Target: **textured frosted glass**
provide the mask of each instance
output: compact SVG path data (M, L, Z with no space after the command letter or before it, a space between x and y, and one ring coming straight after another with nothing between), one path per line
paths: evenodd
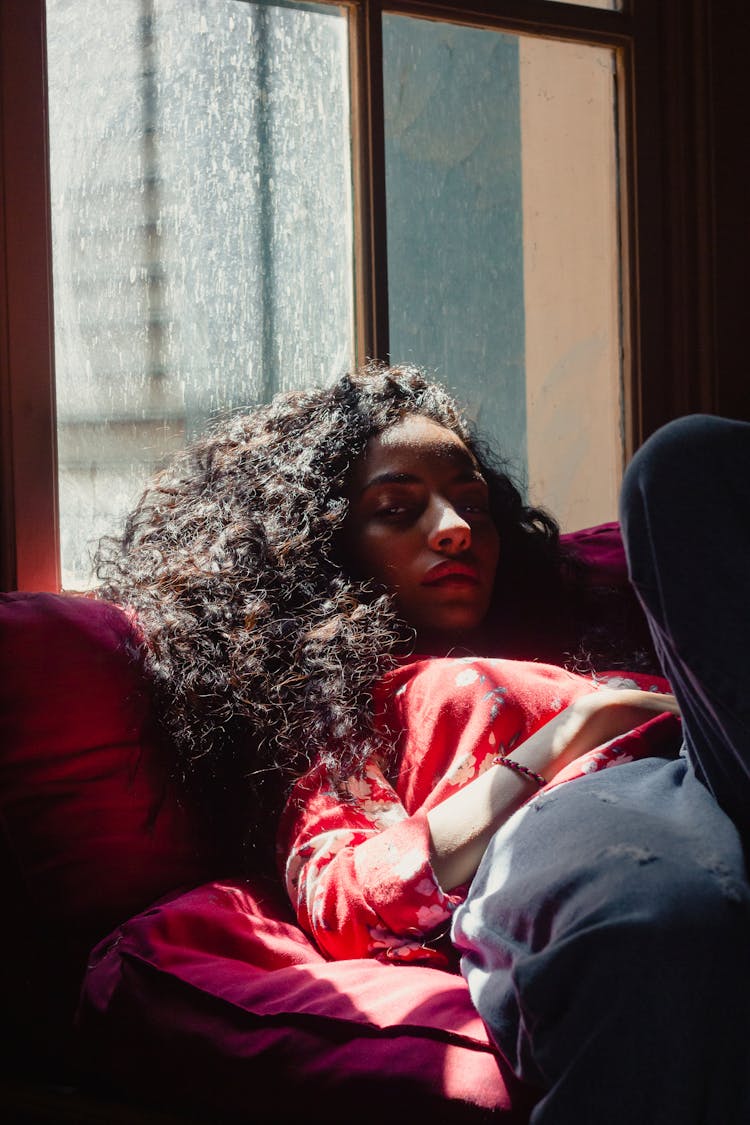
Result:
M387 188L390 345L392 358L425 364L453 387L481 425L520 467L526 463L521 151L517 37L396 16L385 18L383 30Z
M64 585L89 585L91 545L126 512L151 469L217 412L269 398L275 390L328 381L351 364L353 335L352 260L347 21L337 6L205 0L47 0L61 535Z
M622 463L620 280L614 53L609 49L387 15L383 27L390 341L391 357L426 364L455 389L486 436L514 467L533 501L548 506L569 530L615 518Z

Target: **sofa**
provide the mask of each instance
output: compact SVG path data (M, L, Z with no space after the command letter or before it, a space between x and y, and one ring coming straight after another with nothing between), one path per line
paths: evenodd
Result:
M197 815L170 778L170 749L154 720L134 622L122 609L83 595L0 594L0 864L7 896L0 969L9 1037L0 1082L13 1121L283 1121L302 1118L330 1122L406 1120L419 1113L447 1123L495 1122L524 1125L536 1095L520 1085L488 1039L461 977L429 967L360 960L328 962L299 929L275 873L249 879L224 869ZM628 586L618 525L608 523L566 537L593 586L615 592L629 626L648 644L645 624Z

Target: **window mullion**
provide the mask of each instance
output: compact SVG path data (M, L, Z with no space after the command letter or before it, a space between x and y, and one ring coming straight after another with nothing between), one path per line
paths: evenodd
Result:
M389 359L385 154L382 85L382 4L373 0L363 0L350 10L350 46L354 205L357 343L356 352L358 363L368 358Z

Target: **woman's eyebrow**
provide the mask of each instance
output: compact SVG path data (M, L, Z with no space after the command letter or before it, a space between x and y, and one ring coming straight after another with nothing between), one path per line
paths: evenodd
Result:
M417 475L408 473L392 471L386 471L376 475L363 486L360 495L371 488L388 484L401 484L408 485L421 483L421 478ZM484 476L476 469L469 467L456 474L451 483L474 483L487 484Z
M360 494L371 488L387 484L416 484L420 483L420 478L413 474L398 472L387 472L380 473L375 476L364 485Z

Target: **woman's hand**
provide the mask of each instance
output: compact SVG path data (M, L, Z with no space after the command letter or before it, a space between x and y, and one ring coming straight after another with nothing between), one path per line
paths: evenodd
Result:
M541 767L533 767L549 780L572 761L600 745L640 725L656 715L668 712L679 716L677 701L672 694L660 693L631 689L603 688L580 698L523 744L529 750L534 750L533 741L546 732L551 736L548 740L543 737L539 740L542 762ZM548 755L547 762L543 761L545 751Z
M448 891L473 877L491 836L532 794L533 782L501 765L482 774L429 812L432 867L443 890ZM539 729L511 753L512 759L550 780L568 764L598 746L640 725L656 715L665 712L680 714L674 696L631 689L602 688L579 698Z

